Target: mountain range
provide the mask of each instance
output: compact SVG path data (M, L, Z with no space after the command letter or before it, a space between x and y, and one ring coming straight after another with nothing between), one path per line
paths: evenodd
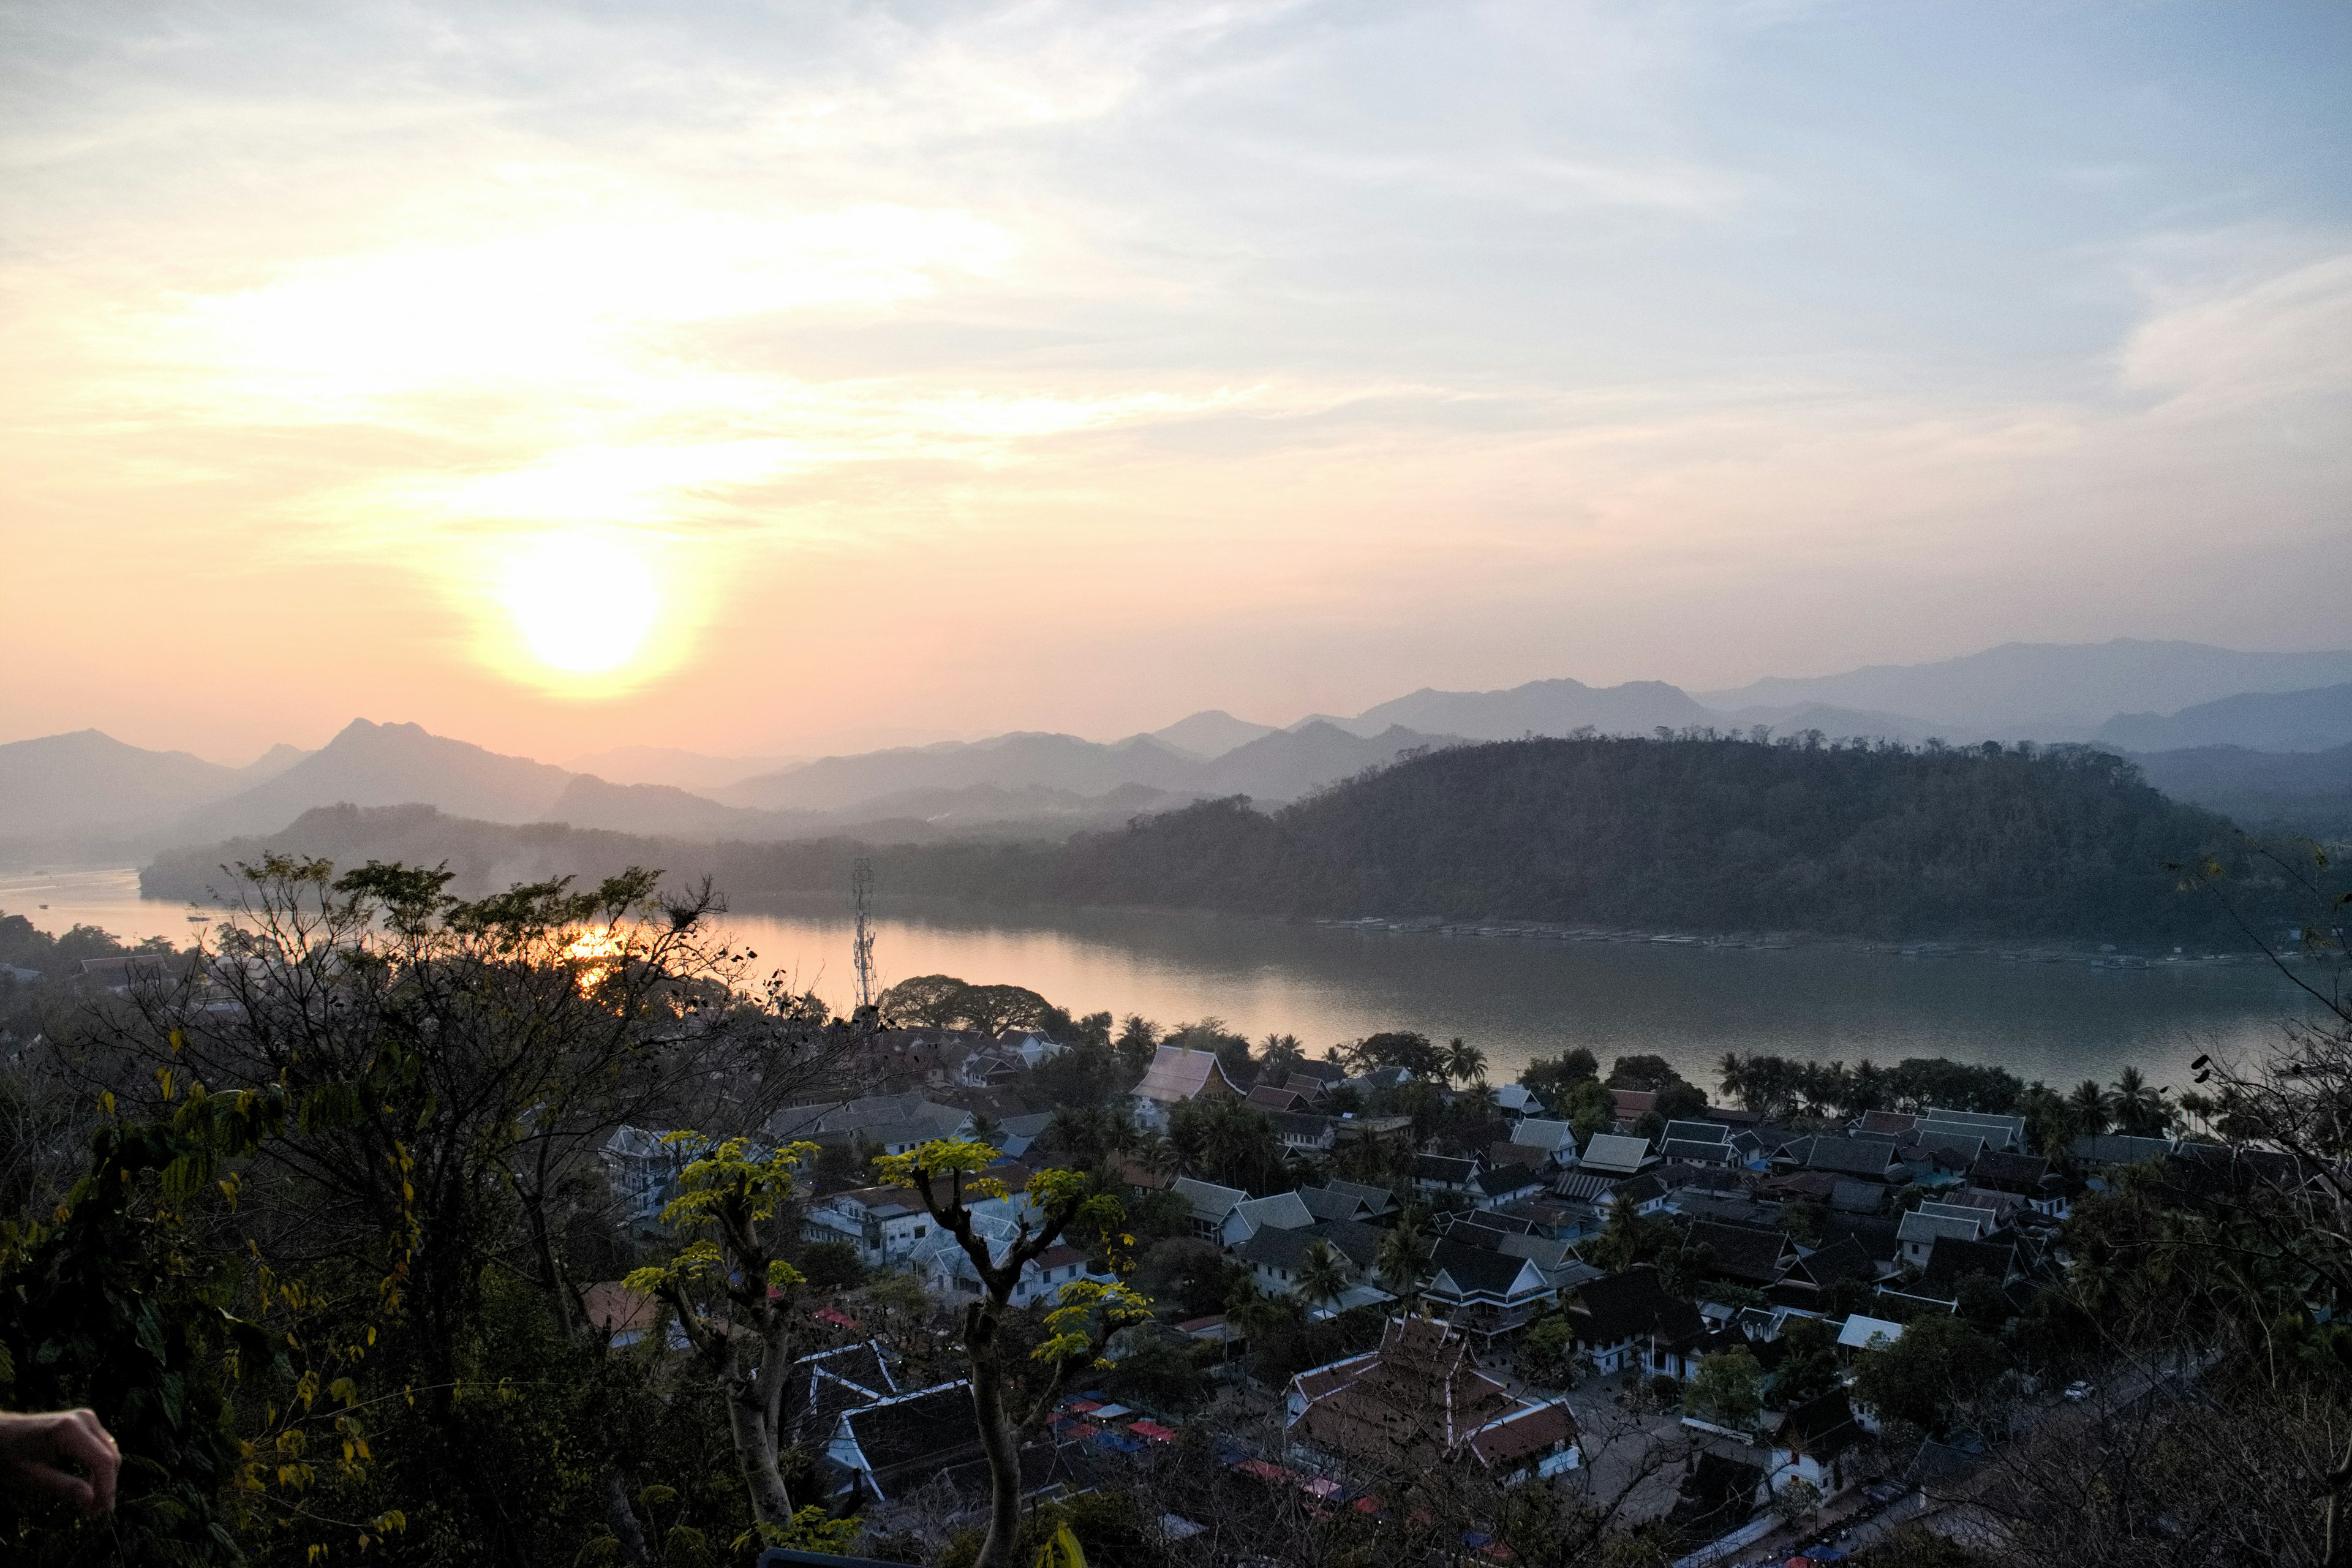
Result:
M944 836L1060 837L1218 796L1292 802L1419 750L1519 737L1769 728L1901 740L2087 742L2140 758L2150 779L2178 797L2297 830L2333 833L2352 813L2342 766L2290 759L2352 744L2352 652L2247 654L2194 644L2122 641L2085 646L2012 644L1937 664L1875 668L1696 695L1655 680L1598 688L1561 678L1487 692L1423 689L1346 717L1314 715L1282 729L1212 710L1115 742L1034 731L804 760L625 745L555 766L400 724L355 720L316 752L281 745L243 769L126 745L93 730L0 745L0 862L115 862L158 848L270 833L317 806L428 805L449 816L504 825L557 821L585 829L685 839L784 840L855 831L876 841L929 842Z

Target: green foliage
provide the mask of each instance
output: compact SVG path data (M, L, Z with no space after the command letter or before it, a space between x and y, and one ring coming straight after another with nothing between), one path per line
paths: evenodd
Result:
M1743 1346L1705 1356L1689 1384L1685 1402L1692 1412L1724 1426L1743 1430L1750 1427L1760 1411L1761 1366L1749 1351Z
M1854 1394L1885 1420L1904 1422L1934 1435L1949 1429L1962 1404L1986 1392L2004 1363L2000 1348L1967 1321L1932 1311L1912 1319L1900 1340L1884 1349L1867 1352L1858 1359Z
M1832 1390L1839 1382L1836 1339L1824 1320L1791 1316L1781 1336L1784 1354L1772 1377L1769 1396L1773 1408L1790 1410Z
M895 1026L970 1030L996 1036L1015 1029L1034 1030L1060 1043L1074 1043L1085 1034L1069 1014L1032 990L1011 984L973 984L953 976L937 974L913 977L887 989L877 1000L877 1010L886 1024Z
M1574 1324L1563 1314L1550 1313L1531 1325L1518 1345L1518 1364L1522 1374L1528 1382L1549 1387L1564 1387L1573 1378Z
M1517 1080L1549 1107L1557 1109L1575 1084L1596 1078L1597 1064L1591 1051L1580 1047L1569 1049L1557 1058L1539 1057L1532 1058Z
M1249 1192L1255 1197L1291 1189L1294 1184L1286 1167L1280 1141L1268 1116L1255 1107L1230 1100L1181 1101L1171 1110L1167 1136L1182 1173Z
M1417 1079L1442 1079L1444 1075L1445 1053L1425 1035L1414 1032L1393 1031L1376 1033L1347 1047L1347 1055L1359 1074L1381 1068L1402 1068Z

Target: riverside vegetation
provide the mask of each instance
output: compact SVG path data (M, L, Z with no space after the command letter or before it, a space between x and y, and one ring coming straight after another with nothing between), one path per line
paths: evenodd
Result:
M736 893L835 890L864 856L895 893L948 895L983 904L1131 904L1289 915L1392 915L1585 922L1689 931L1785 930L1881 937L2081 937L2243 947L2243 931L2211 900L2174 897L2181 866L2217 859L2236 874L2251 869L2241 837L2224 817L2165 798L2126 761L2080 746L1945 749L1709 734L1570 739L1473 744L1407 758L1268 814L1242 798L1211 801L1070 840L868 846L844 840L684 846L547 824L513 826L451 820L423 807L316 810L278 835L163 856L142 875L148 897L204 898L223 862L276 851L362 859L448 860L463 888L484 892L511 874L604 877L634 862L709 870ZM2240 912L2262 919L2284 910L2281 889L2248 882Z

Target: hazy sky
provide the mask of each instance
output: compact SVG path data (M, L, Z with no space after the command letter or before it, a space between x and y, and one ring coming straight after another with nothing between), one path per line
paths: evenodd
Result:
M1660 677L1695 687L1962 653L2001 640L2168 636L2270 649L2344 646L2352 433L2352 7L2337 5L1663 5L1120 4L110 5L74 0L0 12L0 740L85 726L234 761L366 714L556 759L625 741L766 752L1024 726L1112 736L1215 705L1269 721L1362 707L1416 687Z

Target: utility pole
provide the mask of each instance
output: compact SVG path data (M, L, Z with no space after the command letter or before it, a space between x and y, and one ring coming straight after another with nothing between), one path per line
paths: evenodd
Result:
M852 879L856 910L856 918L853 950L856 985L856 1009L862 1015L875 1006L873 960L874 935L869 917L874 874L870 859L862 857L855 859Z

